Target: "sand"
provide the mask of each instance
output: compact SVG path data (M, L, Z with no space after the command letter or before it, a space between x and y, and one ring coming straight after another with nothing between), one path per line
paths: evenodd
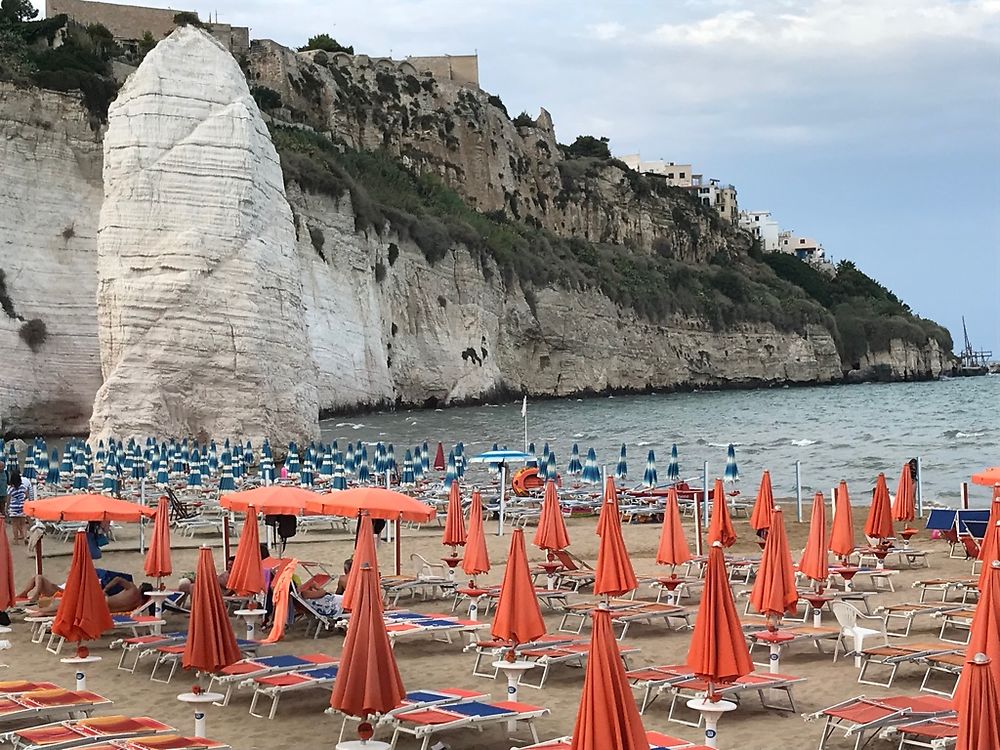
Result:
M797 713L764 710L753 695L720 723L720 748L815 748L821 734L820 722L805 722L800 716L856 695L910 694L918 689L923 670L911 666L902 668L891 691L857 684L852 660L831 661L831 653L819 654L812 646L798 645L782 657L782 672L808 678L795 689ZM208 735L241 750L271 750L282 747L333 748L341 721L324 713L330 693L311 691L285 698L273 722L248 716L249 691L241 691L228 707L208 707ZM148 667L133 675L115 669L119 652L106 650L107 639L92 650L107 657L88 671L89 687L114 700L114 713L151 715L191 733L192 713L175 699L195 682L191 676L181 673L169 686L148 681ZM503 685L470 674L474 655L462 653L459 642L449 645L422 638L400 641L395 653L407 690L458 687L490 691L498 699L506 698ZM543 691L521 688L520 701L548 707L552 713L537 724L542 740L571 733L584 677L582 670L562 667L553 670ZM10 667L2 672L5 679L38 677L71 687L74 670L29 640L26 626L15 621L15 632L9 637L14 647L1 655ZM911 583L919 578L969 575L970 563L949 558L947 544L930 540L925 531L914 540L914 546L927 550L930 569L901 571L895 578L896 593L880 595L873 603L917 601ZM632 666L684 663L690 635L658 625L634 625L626 641L641 649ZM288 555L325 562L335 570L351 552L352 537L347 532L300 534L289 546ZM660 525L626 525L623 532L638 574L654 575L665 573L654 561ZM496 726L480 733L470 730L441 736L452 750L475 747L481 750L505 750L515 744ZM286 640L268 652L306 653L320 651L339 655L343 640L342 634L324 635L317 641L305 638L301 626L291 630ZM142 558L135 549L134 530L126 529L120 540L106 549L100 567L141 573ZM413 551L435 561L445 553L437 527L403 531L404 570ZM691 740L702 740L702 730L666 721L670 698L664 695L644 716L646 727ZM587 560L596 560L595 518L580 518L569 522L572 552ZM179 540L175 535L174 562L175 571L194 570L197 542L214 545L217 564L222 563L221 538L210 536ZM46 540L45 572L59 582L69 566L69 545ZM489 536L488 543L495 570L484 580L499 583L510 537ZM733 551L739 553L759 552L746 519L735 520L739 539ZM804 545L808 526L795 524L793 508L785 516L794 557ZM33 564L23 549L15 549L16 578L19 588L33 571ZM919 617L912 635L936 640L938 620ZM451 611L449 602L415 602L412 608L428 612ZM379 558L384 571L392 564L392 548L383 544ZM545 618L551 632L557 628L560 616L549 612ZM543 554L529 545L529 558L540 562ZM640 590L639 598L653 599L656 595L647 587ZM399 748L416 748L419 744L404 739ZM182 627L182 620L173 617L167 627ZM824 624L833 623L832 615L824 612Z

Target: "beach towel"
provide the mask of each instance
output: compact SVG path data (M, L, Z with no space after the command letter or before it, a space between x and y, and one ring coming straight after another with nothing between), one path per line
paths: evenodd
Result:
M263 639L261 643L276 643L283 638L290 612L290 593L294 572L299 560L293 558L288 562L275 579L272 589L274 605L272 629L267 637Z

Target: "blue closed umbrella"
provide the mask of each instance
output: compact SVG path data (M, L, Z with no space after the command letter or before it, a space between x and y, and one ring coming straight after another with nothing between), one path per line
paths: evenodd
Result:
M117 470L113 453L104 464L102 479L102 492L105 493L115 494L118 489Z
M166 456L158 452L155 459L156 467L156 473L155 478L158 485L165 486L169 485L169 470Z
M200 488L202 486L201 461L199 452L196 447L189 453L189 472L187 480L188 487L196 487Z
M58 449L53 449L50 457L49 466L46 478L46 483L52 485L57 485L61 482L60 471L60 461Z
M83 452L78 450L74 456L73 461L73 490L86 490L89 486L89 477L86 470L86 458Z
M657 484L657 473L655 461L655 452L651 449L648 453L643 479L643 484L647 487L655 487Z
M220 457L221 471L221 475L219 481L219 492L231 492L236 490L236 486L235 479L233 475L233 466L232 455L230 451L224 448Z
M301 472L301 465L297 447L294 442L290 442L288 448L288 454L285 460L285 465L289 478L298 478Z
M455 460L456 476L460 478L464 477L466 470L466 461L464 455L464 444L460 440L455 447Z
M454 452L455 451L449 451L446 467L446 471L443 482L446 489L450 489L451 485L457 478L456 458Z
M556 464L556 457L554 452L550 451L545 469L545 478L548 480L555 481L558 477L558 470Z
M430 472L430 456L427 442L423 442L421 449L421 468L420 477Z
M626 444L622 442L620 449L618 461L616 465L615 474L616 479L621 480L626 480L628 472L627 459L627 451Z
M418 481L422 478L424 473L422 453L422 449L420 445L414 447L412 467L414 479L414 482Z
M356 461L358 482L362 483L366 483L370 481L371 477L368 461L368 453L366 445L362 445L359 453L356 452L355 457Z
M724 480L728 482L735 482L739 480L739 475L735 452L735 448L733 444L729 444L727 451L727 458L724 476Z
M264 485L270 485L274 483L275 479L275 469L272 455L269 453L262 453L261 462L260 460L259 468L261 479Z
M68 444L64 450L60 467L60 473L68 475L72 473L74 469L74 459L71 444Z
M301 470L299 483L301 487L309 488L313 486L314 482L313 461L309 452L307 452Z
M355 450L353 442L348 442L344 459L344 469L351 472L355 471Z
M330 448L328 446L323 453L322 463L319 472L320 476L325 477L327 481L334 475L334 467L333 454Z
M584 483L591 484L600 484L601 480L600 471L597 461L595 449L592 446L588 451L584 466L583 473L581 478Z
M571 455L567 468L567 473L571 476L578 476L582 474L583 468L580 456L578 443L574 443L572 446Z
M338 452L335 457L335 467L333 476L331 482L331 488L335 490L342 490L347 489L347 481L343 454ZM347 446L351 447L350 442Z
M677 446L673 443L671 450L670 461L667 470L667 478L672 483L679 481L680 475Z
M29 445L26 449L25 461L23 471L21 472L23 477L33 480L36 478L36 470L34 452L34 445Z

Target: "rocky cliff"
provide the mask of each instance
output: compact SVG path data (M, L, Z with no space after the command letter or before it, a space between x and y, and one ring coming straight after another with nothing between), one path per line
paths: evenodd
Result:
M313 360L307 343L301 281L290 208L285 198L279 160L239 67L221 43L195 27L182 27L154 48L122 88L111 107L104 142L104 194L97 247L98 327L104 381L95 399L91 436L174 435L269 437L279 443L318 435L318 408Z

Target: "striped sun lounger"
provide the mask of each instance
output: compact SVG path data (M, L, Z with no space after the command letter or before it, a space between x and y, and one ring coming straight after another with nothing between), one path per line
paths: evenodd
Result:
M151 653L157 657L150 675L150 680L155 682L166 683L170 682L181 663L186 646L182 641L168 645L154 647L147 652L143 652L140 656ZM241 653L248 654L254 654L260 645L259 641L252 641L237 639L236 643ZM161 666L167 664L171 666L166 678L157 678L157 672Z
M392 724L392 718L397 714L421 708L430 708L456 704L469 701L489 701L489 695L480 691L467 690L458 688L447 688L438 690L421 690L408 692L398 707L380 716L376 727ZM347 723L360 721L355 717L345 715L338 741L343 741Z
M233 692L237 687L250 684L252 678L306 669L321 666L332 666L337 664L339 660L326 654L318 653L299 656L285 654L256 658L247 658L227 667L212 675L208 690L218 687L225 689L224 698L220 705L224 706L228 705Z
M589 655L590 646L588 642L559 646L548 646L540 648L523 650L518 653L523 659L534 662L535 666L541 669L541 674L537 683L528 682L524 678L528 673L521 677L519 684L527 687L539 689L543 688L552 667L561 664L566 664L583 668ZM619 644L618 649L626 669L629 670L628 657L640 651L637 647Z
M253 678L247 682L255 687L249 711L250 715L260 718L265 718L257 709L258 703L262 698L270 699L271 703L266 718L273 719L275 715L281 696L287 693L313 689L332 690L339 669L335 664L286 673Z
M129 717L121 715L70 720L18 730L4 735L5 740L11 743L16 750L59 750L63 748L78 747L100 741L126 739L163 734L174 731L174 728L150 717Z
M0 699L0 722L9 722L27 719L38 719L63 714L70 715L78 713L88 715L99 706L109 705L111 701L95 693L87 691L74 691L56 688L55 689L31 691L17 695L10 695Z
M912 723L889 727L882 731L881 737L891 741L899 738L898 750L911 750L915 748L937 750L952 747L956 744L959 728L957 718L933 718Z
M539 741L534 721L550 712L545 708L511 701L495 702L470 701L448 706L407 711L396 714L392 719L395 728L391 745L395 747L401 734L407 734L421 741L420 750L428 750L431 741L436 734L462 728L473 727L481 730L488 726L510 723L522 723L527 727L535 744Z

